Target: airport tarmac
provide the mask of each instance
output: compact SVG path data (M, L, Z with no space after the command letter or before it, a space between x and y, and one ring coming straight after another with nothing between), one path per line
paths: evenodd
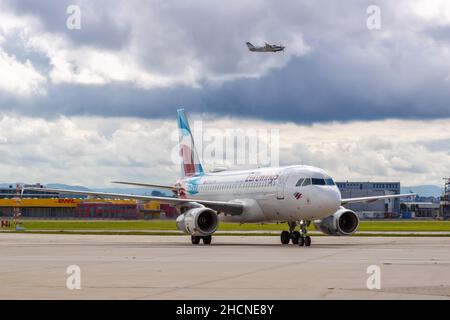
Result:
M450 299L450 237L314 237L312 247L280 246L278 237L268 236L214 236L212 246L192 246L188 236L74 235L18 234L2 233L0 237L0 299L335 299ZM67 268L70 264L81 267L81 290L66 289ZM381 289L369 290L366 285L368 277L367 268L372 265L380 266L381 275Z

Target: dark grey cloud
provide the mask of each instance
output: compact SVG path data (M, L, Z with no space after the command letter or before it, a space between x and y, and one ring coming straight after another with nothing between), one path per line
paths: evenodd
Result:
M417 17L405 14L400 4L381 0L383 22L381 31L369 31L366 27L366 7L372 3L365 1L349 1L344 3L332 1L299 1L234 3L225 5L207 3L203 1L184 2L134 1L127 5L111 1L96 3L99 15L88 15L81 32L66 32L65 27L65 9L70 1L16 1L8 3L17 13L35 15L41 19L49 32L65 33L75 45L87 44L101 48L118 49L131 45L136 60L143 70L170 77L183 73L190 64L202 63L199 87L175 84L165 88L142 88L130 82L112 82L100 85L62 84L49 83L46 87L47 94L19 99L9 93L0 93L0 110L41 116L74 115L133 116L147 118L173 118L176 107L183 106L193 113L207 113L220 116L237 116L303 123L338 120L342 121L391 118L414 119L450 117L450 93L448 43L439 40L447 39L448 28L420 21ZM310 51L306 54L292 56L284 66L269 68L257 77L244 77L253 70L244 69L242 76L216 84L207 80L210 73L215 77L234 75L240 71L239 61L255 59L255 66L265 63L265 59L284 59L296 43L285 43L287 53L260 55L247 52L243 42L258 39L276 42L280 39L288 39L291 34L301 34ZM20 52L20 48L5 46L5 51ZM406 23L415 23L415 27L409 32ZM38 65L45 65L46 59L36 60Z
M437 40L442 41L449 43L450 43L450 27L449 25L446 25L442 26L438 26L432 27L424 31L426 35L427 35Z
M119 23L116 16L119 10L118 3L114 1L102 0L97 0L92 3L73 0L50 0L46 1L34 0L7 0L6 3L15 13L24 15L25 14L37 17L44 25L46 30L50 32L62 34L77 44L82 45L90 45L101 48L114 49L119 49L126 45L129 38L130 26L125 23ZM69 30L66 25L69 14L67 14L67 8L71 5L79 5L81 9L81 29L77 30Z

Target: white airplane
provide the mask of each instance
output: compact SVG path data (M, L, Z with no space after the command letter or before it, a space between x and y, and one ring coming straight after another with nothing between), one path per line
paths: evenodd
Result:
M277 52L282 51L286 48L284 46L278 45L273 45L266 43L265 44L265 45L260 47L256 47L249 42L246 43L246 44L250 52Z
M345 208L345 204L359 202L371 202L383 199L415 196L415 194L403 194L376 196L342 199L340 192L331 176L322 169L310 166L298 165L279 167L261 168L252 170L224 171L205 173L196 151L190 127L183 109L178 109L178 121L182 162L182 177L173 186L117 181L116 183L140 186L164 188L174 191L177 197L146 196L125 194L29 187L24 187L30 190L56 192L63 194L75 194L100 197L132 199L147 201L152 200L171 204L178 208L180 214L176 221L177 228L191 236L191 242L198 245L202 239L204 244L210 244L214 233L218 229L219 220L240 223L253 223L286 222L290 230L282 231L280 239L282 244L292 243L301 246L311 246L311 238L307 234L307 227L312 221L317 229L328 235L337 236L345 236L353 234L357 230L359 219L355 212Z

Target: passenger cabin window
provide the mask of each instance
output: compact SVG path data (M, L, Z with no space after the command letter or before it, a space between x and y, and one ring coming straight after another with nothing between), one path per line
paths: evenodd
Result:
M302 186L302 184L305 179L303 178L302 178L299 180L298 181L296 184L296 186Z

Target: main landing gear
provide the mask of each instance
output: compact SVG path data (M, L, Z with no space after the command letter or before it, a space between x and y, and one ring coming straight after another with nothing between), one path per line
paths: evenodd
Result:
M307 226L309 225L309 221L303 221L303 220L299 222L300 227L300 231L294 230L298 223L294 222L288 222L289 227L289 231L282 231L281 234L280 239L282 244L289 244L290 240L294 244L301 246L310 246L311 244L311 237L307 235Z
M203 243L206 245L210 245L212 240L212 236L210 235L206 236L191 236L191 240L192 244L197 245L200 243L200 240L203 240Z

